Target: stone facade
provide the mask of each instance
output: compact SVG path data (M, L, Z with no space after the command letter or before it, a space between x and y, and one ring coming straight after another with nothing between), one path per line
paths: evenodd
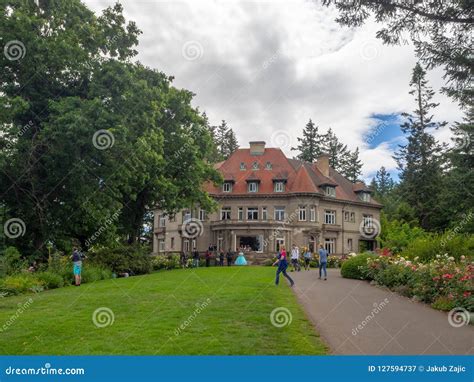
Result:
M321 158L314 164L287 159L279 149L265 149L263 142L257 142L253 149L239 149L228 160L216 166L223 175L226 184L220 187L208 186L208 191L215 199L219 206L217 211L206 213L198 208L190 209L170 217L156 209L154 219L153 254L188 251L196 249L200 252L206 251L210 246L223 251L237 251L242 245L259 256L267 257L276 253L282 243L289 249L293 244L315 250L321 242L332 254L340 255L365 249L374 249L376 245L374 238L379 227L381 205L371 198L369 189L361 183L352 184L328 166L327 157Z

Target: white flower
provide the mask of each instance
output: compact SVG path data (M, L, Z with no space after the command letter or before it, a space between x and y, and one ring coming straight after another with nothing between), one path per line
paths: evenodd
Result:
M450 261L454 261L455 260L454 257L449 257L448 260Z
M439 259L442 257L438 254L437 256L436 254L436 258Z

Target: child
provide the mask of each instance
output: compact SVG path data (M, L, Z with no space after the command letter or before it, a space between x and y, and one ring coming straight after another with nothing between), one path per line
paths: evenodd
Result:
M287 267L288 269L287 255L284 246L281 246L281 251L278 256L278 258L273 264L274 267L278 262L278 266L276 274L275 286L279 284L279 277L280 273L289 280L291 288L292 287L294 286L294 282L290 276L286 273Z

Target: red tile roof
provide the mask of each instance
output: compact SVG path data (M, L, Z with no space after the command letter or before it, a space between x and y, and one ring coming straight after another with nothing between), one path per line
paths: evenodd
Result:
M206 191L215 196L260 195L264 194L285 195L296 193L307 193L325 195L324 187L328 185L336 187L336 199L355 202L363 203L357 195L358 191L370 191L370 189L362 183L353 184L333 169L329 167L329 177L324 176L315 164L287 158L280 148L265 148L263 155L250 155L250 149L237 149L226 161L218 163L215 167L223 176L224 181L233 181L232 193L224 193L221 188L208 183L205 186ZM274 183L277 179L286 181L284 192L274 192ZM248 193L247 189L249 180L259 182L258 193ZM373 199L369 204L376 206L382 206ZM245 169L241 170L241 163L245 164ZM253 167L255 163L259 166L257 170ZM267 168L267 163L271 164L271 168Z

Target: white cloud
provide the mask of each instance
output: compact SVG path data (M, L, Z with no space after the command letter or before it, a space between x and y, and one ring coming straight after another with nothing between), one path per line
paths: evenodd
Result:
M372 114L394 113L413 110L413 98L408 94L411 72L416 60L411 46L385 46L374 36L379 26L372 22L353 30L335 23L336 12L317 3L303 0L269 2L229 1L196 1L158 2L122 0L127 19L136 21L143 34L140 39L138 60L175 77L175 86L186 88L196 93L194 104L207 113L212 123L217 124L224 118L236 132L242 147L253 139L270 141L276 135L281 138L281 131L287 134L286 139L273 141L285 143L283 148L288 155L295 155L289 149L296 144L296 138L310 117L325 131L330 126L350 149L360 146L365 178L382 165L390 169L395 169L390 146L384 143L372 150L364 140L364 135L373 127ZM458 107L443 95L437 95L437 102L442 103L436 112L436 118L452 122L461 118ZM197 42L198 59L190 60L183 56L183 45L190 41ZM443 85L442 70L438 69L429 73L430 84L437 90ZM94 11L99 11L116 0L85 0ZM449 130L436 132L443 140L449 139Z

